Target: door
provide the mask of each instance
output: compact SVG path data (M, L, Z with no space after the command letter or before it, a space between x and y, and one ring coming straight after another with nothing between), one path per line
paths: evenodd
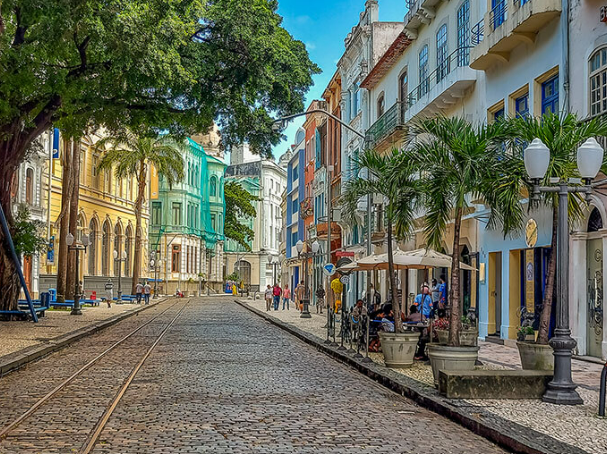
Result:
M587 315L587 355L601 358L602 354L601 347L603 336L603 282L602 275L603 253L602 239L592 239L587 241L587 274L588 292L587 302L588 306Z
M489 296L488 319L488 335L492 335L499 336L502 322L501 318L502 280L502 252L489 253Z

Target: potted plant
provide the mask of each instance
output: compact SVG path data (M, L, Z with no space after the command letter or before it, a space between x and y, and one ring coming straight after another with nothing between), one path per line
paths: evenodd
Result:
M398 296L393 255L393 235L405 238L413 233L418 200L420 182L414 168L403 161L403 153L395 149L390 152L382 154L374 150L365 150L356 162L366 173L365 178L354 178L346 184L342 198L344 212L353 222L360 198L382 196L386 204L386 235L388 259L388 274L394 314L394 332L381 331L379 334L386 367L400 368L412 365L420 335L419 331L403 331L401 300Z
M517 346L521 362L522 368L526 370L554 370L554 360L552 348L548 345L536 342L535 332L533 325L535 317L533 313L528 312L524 307L521 312L522 323L518 330L517 337Z
M438 116L433 118L423 118L415 121L409 132L414 138L406 152L405 161L418 169L419 175L423 175L423 203L426 209L424 220L424 231L428 245L437 249L442 247L446 238L451 238L452 254L450 285L450 310L448 345L429 344L428 351L436 384L440 370L473 370L478 357L479 346L461 346L460 339L462 324L463 307L460 296L460 274L461 230L464 217L470 208L470 194L473 199L481 199L490 209L490 226L504 219L499 210L503 203L497 193L501 190L495 182L504 169L502 148L510 133L509 124L501 121L486 125L475 125L462 118Z
M462 324L462 328L459 334L460 346L477 346L478 340L478 329L468 317L462 316L461 320ZM449 320L445 319L436 319L433 324L433 328L437 334L439 344L446 345L448 344L449 330Z
M535 340L535 331L532 326L522 326L518 328L517 337L517 341L522 342L534 342Z

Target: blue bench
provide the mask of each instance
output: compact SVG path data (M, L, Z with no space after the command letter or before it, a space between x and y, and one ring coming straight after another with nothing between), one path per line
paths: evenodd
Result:
M0 310L0 315L17 315L25 318L29 315L31 315L31 313L28 305L21 305L20 303L19 307L23 308L25 310ZM34 307L34 311L41 317L45 316L45 311L49 309L49 307L43 306L37 306L39 307Z

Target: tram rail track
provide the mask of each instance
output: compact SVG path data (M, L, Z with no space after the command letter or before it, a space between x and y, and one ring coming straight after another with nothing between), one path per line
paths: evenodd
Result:
M169 311L179 305L183 304L174 317L165 326L150 347L146 348L145 352L121 386L119 391L107 406L102 416L89 434L85 443L78 452L87 453L93 449L98 438L114 410L136 375L159 342L189 304L190 300L184 303L180 301L174 303L152 318L122 337L100 353L39 399L24 412L10 423L0 428L0 445L22 424L35 414L59 393L64 390L78 378L94 366L101 364L100 361L141 331L155 322Z

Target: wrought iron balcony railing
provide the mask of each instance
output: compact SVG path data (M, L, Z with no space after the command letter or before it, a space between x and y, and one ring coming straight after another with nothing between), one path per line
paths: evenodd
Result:
M484 37L484 19L482 19L475 25L474 25L471 31L471 41L474 46L478 45L479 43L483 41Z
M367 148L371 148L375 147L377 143L394 132L398 128L404 124L404 115L407 107L407 103L397 102L392 106L366 131L365 143Z
M490 13L490 19L491 25L493 30L495 30L501 26L505 22L506 18L507 8L507 0L498 0L495 6Z

